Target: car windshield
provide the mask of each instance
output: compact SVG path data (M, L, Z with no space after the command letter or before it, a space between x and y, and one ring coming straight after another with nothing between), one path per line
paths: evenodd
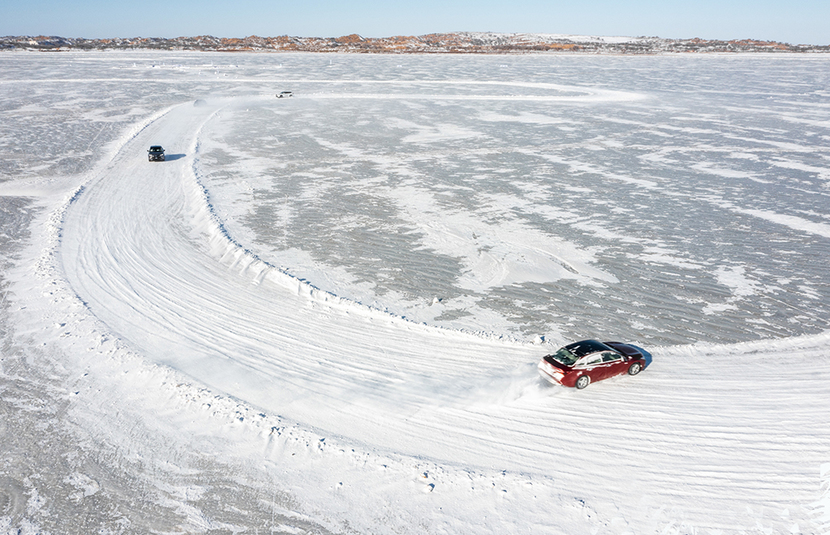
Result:
M565 348L561 348L555 353L551 357L562 364L569 366L573 365L576 361L579 358Z

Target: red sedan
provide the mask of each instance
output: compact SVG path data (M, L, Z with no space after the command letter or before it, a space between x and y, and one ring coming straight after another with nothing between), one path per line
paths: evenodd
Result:
M576 342L559 349L556 353L543 357L538 366L540 375L550 383L581 389L586 388L588 384L622 374L636 375L645 367L646 361L642 352L633 346L618 342L599 342L594 339Z

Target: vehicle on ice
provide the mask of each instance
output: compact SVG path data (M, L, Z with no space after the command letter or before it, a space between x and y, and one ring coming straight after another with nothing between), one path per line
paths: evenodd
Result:
M642 352L633 346L618 342L601 342L594 340L584 340L564 346L551 355L544 356L539 363L538 368L540 375L550 383L582 389L594 382L623 374L636 375L646 366L646 359Z
M164 150L162 146L151 146L148 151L148 160L152 162L153 161L165 161L165 155Z
M283 91L276 95L278 99L279 98L286 98L293 97L293 92L291 91Z

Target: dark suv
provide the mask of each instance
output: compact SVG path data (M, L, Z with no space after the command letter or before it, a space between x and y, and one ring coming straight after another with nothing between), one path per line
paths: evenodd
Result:
M165 161L165 155L163 147L159 146L151 146L148 152L148 160L152 162L153 161Z

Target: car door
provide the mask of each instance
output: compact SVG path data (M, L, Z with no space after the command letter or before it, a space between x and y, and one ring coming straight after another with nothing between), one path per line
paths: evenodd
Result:
M602 353L602 364L600 373L601 373L603 379L615 376L625 372L626 371L625 366L626 362L622 355L618 353L609 351Z
M602 379L602 358L601 354L597 353L596 354L588 355L582 358L574 368L578 370L580 375L584 374L589 376L592 382L598 381Z

